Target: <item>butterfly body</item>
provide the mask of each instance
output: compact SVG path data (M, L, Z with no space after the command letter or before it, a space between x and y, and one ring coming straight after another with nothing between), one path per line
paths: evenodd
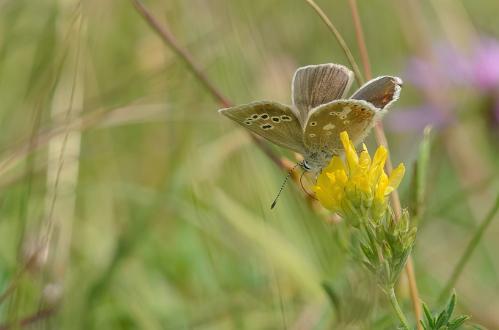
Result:
M303 67L298 69L295 73L292 84L292 105L286 105L270 101L259 101L234 107L218 110L224 115L258 135L278 145L299 153L304 156L304 160L301 164L306 171L318 172L328 164L333 155L339 154L342 150L339 135L342 131L346 131L355 143L360 143L393 102L398 99L402 83L401 79L397 77L385 76L379 77L370 81L364 85L349 98L344 98L353 80L353 73L344 66L330 63Z

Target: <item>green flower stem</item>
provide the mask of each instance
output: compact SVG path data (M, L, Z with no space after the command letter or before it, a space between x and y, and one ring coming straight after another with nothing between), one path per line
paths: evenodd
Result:
M393 286L387 291L386 292L389 298L393 308L402 324L404 329L409 330L410 330L410 328L408 324L408 322L399 305L395 293L394 287Z
M331 21L320 7L316 4L314 0L305 0L313 9L319 16L333 34L346 56L354 72L357 81L361 86L365 81L361 73L353 55L350 49L340 33Z
M492 221L499 208L499 194L496 198L494 205L487 215L485 219L479 226L474 235L468 244L465 250L458 263L454 269L451 276L446 285L439 296L438 301L443 301L449 294L452 289L455 285L465 266L469 260L481 239L484 233Z

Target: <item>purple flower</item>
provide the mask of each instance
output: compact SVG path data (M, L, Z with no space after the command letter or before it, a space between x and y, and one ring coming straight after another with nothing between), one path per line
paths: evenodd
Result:
M473 54L471 63L473 75L473 82L477 88L487 90L495 89L499 88L499 43L497 40L490 38L483 38L477 45Z
M402 132L414 130L417 131L421 131L428 125L439 128L445 125L451 121L451 116L444 113L438 109L431 105L425 105L420 107L411 107L398 110L386 118L386 122L390 127L392 131Z
M468 54L457 49L452 45L445 42L434 45L432 54L428 58L414 57L409 59L404 76L405 80L419 90L426 101L423 105L400 109L389 116L387 122L393 130L401 131L414 130L421 130L428 124L438 127L444 126L453 120L453 111L458 105L452 102L456 99L451 95L457 95L465 90L473 90L476 94L495 98L494 107L490 109L495 122L499 122L499 41L492 38L479 38Z

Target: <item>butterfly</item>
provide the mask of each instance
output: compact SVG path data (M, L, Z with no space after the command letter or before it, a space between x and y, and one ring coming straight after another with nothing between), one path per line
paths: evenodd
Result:
M271 101L257 101L242 105L221 109L219 112L258 135L280 146L302 154L305 159L299 164L307 171L318 172L328 164L333 155L340 154L342 149L339 134L345 130L355 144L362 142L376 122L383 116L391 104L399 98L402 82L400 78L392 76L381 76L371 80L362 86L349 98L345 98L353 81L353 72L344 66L332 63L301 67L296 70L292 82L292 105L287 105Z

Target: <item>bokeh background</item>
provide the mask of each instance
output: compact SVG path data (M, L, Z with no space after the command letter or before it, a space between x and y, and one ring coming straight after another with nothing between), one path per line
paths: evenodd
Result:
M130 1L1 0L0 9L0 328L15 324L34 329L389 329L396 323L384 299L347 257L342 224L326 223L303 199L304 193L293 183L286 188L275 211L268 208L285 175L256 147L244 130L216 113L221 106L137 12ZM384 121L394 163L404 162L409 170L400 190L403 205L409 205L411 173L426 124L433 125L427 192L413 256L421 298L436 308L439 295L474 231L490 209L498 192L499 54L499 2L492 0L459 1L374 0L358 2L374 77L386 74L401 76L406 82L401 96ZM331 62L349 64L325 25L304 1L143 0L160 23L165 24L222 93L235 104L266 98L289 104L291 77L298 66ZM499 329L499 241L499 223L493 221L456 285L460 312L472 315L473 321L491 329ZM337 26L360 63L353 22L347 1L317 1ZM413 317L404 277L398 291L405 310ZM272 146L275 152L295 160L293 153ZM372 135L365 141L373 149L376 144Z

